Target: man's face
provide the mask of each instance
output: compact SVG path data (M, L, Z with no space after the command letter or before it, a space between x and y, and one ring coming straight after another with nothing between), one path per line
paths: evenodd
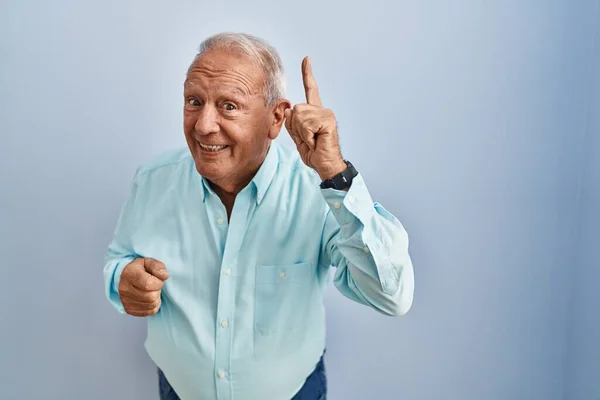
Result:
M257 170L264 159L271 140L276 138L280 131L284 116L284 109L290 105L286 100L266 107L262 89L265 82L265 76L262 70L244 56L220 50L215 50L203 54L192 64L184 86L184 129L187 143L196 164L196 168L201 175L220 186L246 185Z

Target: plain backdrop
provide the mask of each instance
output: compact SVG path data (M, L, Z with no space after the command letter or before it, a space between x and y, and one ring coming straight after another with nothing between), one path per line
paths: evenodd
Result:
M102 276L103 258L136 166L164 150L184 145L182 126L182 81L201 40L219 31L243 31L263 37L280 50L286 69L291 102L304 102L300 70L301 57L309 54L325 106L331 108L338 118L344 155L362 172L373 196L400 219L409 233L416 278L415 304L407 316L392 319L344 299L333 288L327 293L330 400L600 400L600 344L598 233L600 222L600 95L599 0L397 1L372 0L355 3L339 1L150 1L0 0L0 328L0 395L1 399L50 400L158 399L155 369L143 349L145 321L117 314L104 297ZM283 130L281 141L291 144Z
M573 289L573 299L571 309L569 348L568 378L569 390L567 400L600 399L600 236L599 232L600 222L600 38L598 37L600 25L599 13L600 8L597 3L592 59L589 65L591 74L587 89L589 94L584 99L584 151L582 155L583 167L578 190L579 222L575 261L575 279Z

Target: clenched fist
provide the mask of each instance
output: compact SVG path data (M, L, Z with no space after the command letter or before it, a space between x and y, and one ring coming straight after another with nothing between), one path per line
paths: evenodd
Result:
M127 265L122 272L118 290L121 301L127 314L140 317L149 316L156 314L161 306L161 291L165 281L167 280L169 276L165 266L162 262L149 258L138 258Z

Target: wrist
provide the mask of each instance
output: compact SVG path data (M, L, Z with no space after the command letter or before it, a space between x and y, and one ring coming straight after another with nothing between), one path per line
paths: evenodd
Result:
M323 166L316 170L322 181L330 179L344 171L347 167L347 165L342 158L337 161L327 165Z
M321 181L320 188L323 189L330 189L343 190L347 191L350 187L354 178L358 175L358 173L354 166L348 161L344 161L345 167L337 167L330 169L327 173L323 172L322 178L327 177Z

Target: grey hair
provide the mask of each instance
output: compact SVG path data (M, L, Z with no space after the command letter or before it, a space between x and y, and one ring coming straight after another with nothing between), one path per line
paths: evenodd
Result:
M266 81L263 87L263 95L267 105L271 105L277 100L285 98L285 78L283 64L277 50L264 40L250 34L242 33L225 32L213 35L207 38L200 44L198 52L193 61L190 69L198 58L203 54L212 50L222 49L234 52L248 57L260 66L265 71Z

